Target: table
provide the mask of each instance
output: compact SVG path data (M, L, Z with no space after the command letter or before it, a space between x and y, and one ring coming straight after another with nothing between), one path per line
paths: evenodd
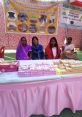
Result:
M78 75L70 75L68 79L67 77L69 76L60 76L62 77L57 76L57 80L55 75L55 78L51 76L51 80L50 78L43 78L45 79L41 81L41 79L37 81L37 77L34 81L34 78L32 82L32 79L31 82L23 80L23 82L19 80L16 84L16 82L17 77L16 79L12 76L14 73L13 72L10 76L9 74L9 83L6 79L7 82L1 82L0 87L0 117L28 117L33 114L40 115L38 114L43 114L48 117L48 116L57 115L65 108L69 108L74 112L77 110L82 110L82 74ZM4 73L3 76L1 73L0 79L4 78L8 75ZM11 80L11 84L10 82L10 78L12 79L12 77L16 80L14 80ZM15 81L15 83L12 82ZM27 62L26 60L25 62ZM22 62L21 63L22 65Z

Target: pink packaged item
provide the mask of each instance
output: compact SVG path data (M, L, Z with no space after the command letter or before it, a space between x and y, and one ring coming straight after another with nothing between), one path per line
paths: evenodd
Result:
M0 71L3 72L10 72L17 71L19 66L19 62L17 61L0 61Z
M25 76L31 77L42 76L51 75L55 75L55 70L53 66L54 65L46 64L40 63L42 64L33 64L21 66L19 66L18 75L22 77Z
M25 65L26 66L19 66L18 73L18 74L20 77L31 76L31 73L29 67Z

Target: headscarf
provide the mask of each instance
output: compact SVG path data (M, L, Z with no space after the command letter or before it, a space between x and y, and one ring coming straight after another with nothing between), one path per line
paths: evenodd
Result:
M45 51L45 55L47 58L48 59L58 59L60 56L60 51L61 53L59 46L58 48L58 44L57 41L55 37L52 37L49 42L49 43L46 48ZM56 46L53 46L57 48L57 50L56 57L54 58L51 45L51 40L54 39L56 43Z
M28 60L29 59L28 52L31 51L32 51L31 46L27 44L26 46L23 46L21 42L21 38L20 40L17 47L16 54L16 59L19 60Z
M39 44L39 41L36 46L33 42L36 37L37 42L38 40L38 39L35 35L32 39L32 59L44 59L44 57L43 46Z

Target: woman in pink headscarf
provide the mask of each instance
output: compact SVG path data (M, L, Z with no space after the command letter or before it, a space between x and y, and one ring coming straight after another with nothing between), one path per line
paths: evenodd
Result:
M31 59L31 46L27 44L27 41L25 37L21 37L20 41L19 42L18 46L16 50L16 59L19 60L27 60Z

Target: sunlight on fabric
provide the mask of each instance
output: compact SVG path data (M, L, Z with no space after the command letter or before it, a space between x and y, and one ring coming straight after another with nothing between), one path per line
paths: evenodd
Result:
M0 3L3 4L3 0L0 0Z
M81 2L82 2L82 0L76 0Z
M36 1L48 2L56 2L63 1L67 1L65 0L38 0Z

